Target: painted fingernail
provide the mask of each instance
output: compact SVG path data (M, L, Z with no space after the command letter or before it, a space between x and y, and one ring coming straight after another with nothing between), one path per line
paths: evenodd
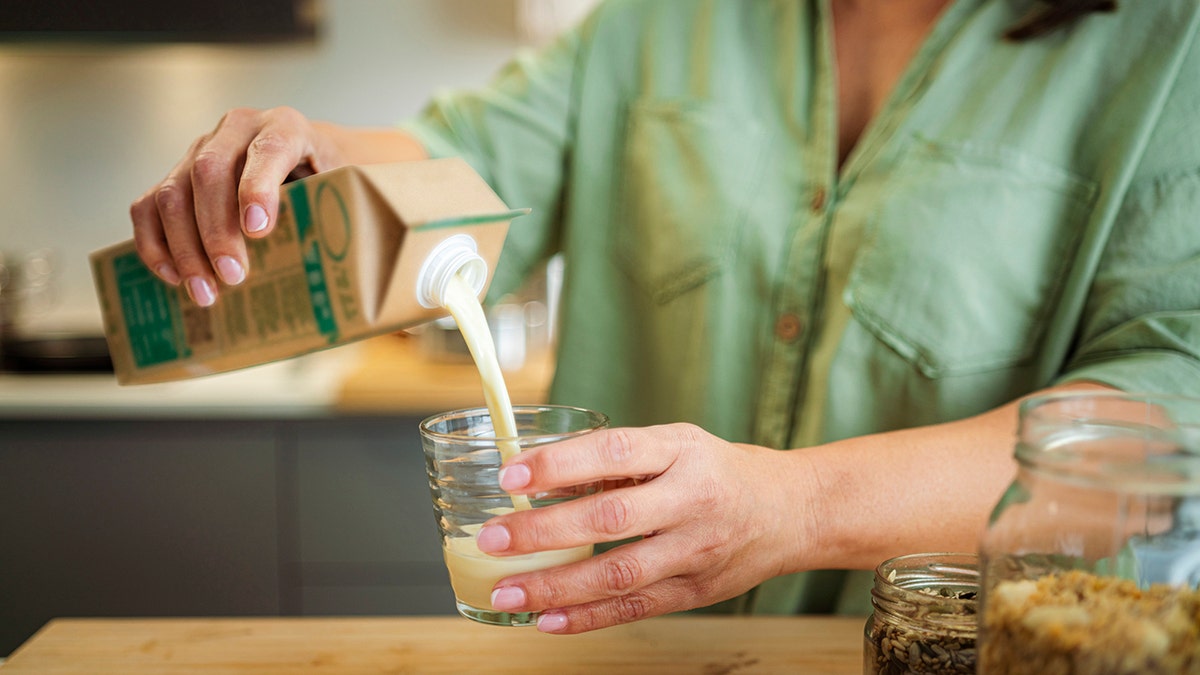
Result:
M568 621L566 615L560 612L547 612L541 614L537 620L537 630L541 632L557 632L563 630L567 625Z
M511 536L507 528L501 525L490 525L482 528L478 534L476 542L480 550L486 553L501 552L507 550L511 544Z
M193 277L188 280L187 284L189 293L193 300L198 305L202 307L208 307L214 304L216 298L215 293L210 283L205 279L198 277Z
M531 479L531 473L529 467L523 464L515 464L500 469L498 476L500 487L508 491L519 489L528 485Z
M163 263L155 268L160 278L167 283L173 285L178 285L180 282L180 277L174 266L169 263Z
M229 285L236 285L241 283L245 278L245 270L239 262L230 256L221 256L216 259L215 264L216 269L224 282Z
M500 611L507 611L519 609L525 605L526 599L526 594L521 588L513 586L507 586L493 590L490 599L493 608Z
M268 217L264 208L257 204L253 204L246 209L245 216L245 228L247 232L254 233L260 232L266 229L268 222Z

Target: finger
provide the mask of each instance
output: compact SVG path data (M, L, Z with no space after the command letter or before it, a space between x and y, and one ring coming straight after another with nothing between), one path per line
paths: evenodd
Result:
M313 154L309 138L307 120L298 112L289 108L277 108L267 112L267 121L249 143L244 166L238 186L238 201L244 231L251 236L266 236L274 226L278 216L279 188L297 166L311 162Z
M690 424L674 424L645 428L621 428L601 430L557 443L524 451L505 464L500 473L500 486L511 492L530 493L614 478L638 478L660 474L672 465L682 452L701 443L705 432Z
M191 166L190 173L196 223L201 242L211 266L223 282L230 285L240 284L245 278L248 267L245 242L242 236L237 198L238 178L248 143L254 138L256 121L252 114L236 110L226 114L212 136L197 148Z
M154 199L154 190L150 190L132 203L130 209L136 250L144 264L165 282L171 285L178 285L181 279L172 259L163 230L163 226Z
M538 618L537 627L540 632L559 634L577 634L599 629L638 621L694 607L700 604L686 600L694 595L691 589L692 583L683 578L673 577L662 581L653 586L633 593L581 605L571 606L544 612Z
M518 511L488 520L476 539L481 550L493 555L511 555L568 548L596 543L617 541L675 527L691 516L687 496L669 481L659 482L651 481L640 486L598 493L587 497L531 510Z
M507 577L498 582L492 595L493 604L498 610L514 612L538 611L578 605L635 593L664 580L688 572L693 563L680 555L687 543L671 535L662 535L619 546L602 554L580 562Z
M211 306L216 300L216 289L212 269L200 239L195 220L191 183L185 165L189 161L185 158L154 191L154 199L163 227L164 235L175 266L183 280L183 284L194 302L203 307Z

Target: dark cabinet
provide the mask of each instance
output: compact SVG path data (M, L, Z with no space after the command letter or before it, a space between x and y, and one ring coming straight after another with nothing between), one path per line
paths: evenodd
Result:
M289 587L299 594L284 598L285 609L302 614L346 614L379 613L432 614L454 612L453 596L441 554L417 429L420 418L378 419L367 418L331 424L300 425L296 443L294 479L287 482L295 487L295 544L285 564L292 561Z
M313 614L452 614L453 598L442 562L428 496L415 418L329 418L299 420L0 420L0 655L6 655L53 616L210 616Z

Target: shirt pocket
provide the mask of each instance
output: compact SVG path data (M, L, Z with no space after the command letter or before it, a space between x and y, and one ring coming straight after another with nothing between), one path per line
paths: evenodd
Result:
M856 320L896 353L915 365L924 375L933 378L1001 369L1029 361L1039 348L1049 316L1058 303L1062 283L1072 261L1096 188L1094 183L1051 164L1010 148L972 143L947 143L914 137L887 182L848 281L845 298Z
M665 303L715 277L735 257L739 231L755 192L764 161L764 131L752 120L702 100L642 100L632 105L627 116L626 138L619 168L621 192L610 248L616 263L632 280L658 303Z

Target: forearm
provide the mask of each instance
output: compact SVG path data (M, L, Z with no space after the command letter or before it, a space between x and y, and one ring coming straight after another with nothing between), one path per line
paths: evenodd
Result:
M908 553L936 551L974 551L993 507L1015 474L1014 448L1019 402L1013 402L972 418L943 424L865 436L795 451L795 465L806 477L790 484L809 493L791 497L808 501L813 518L810 529L816 532L815 540L793 542L797 549L795 569L844 568L871 568L887 558ZM1094 383L1074 383L1036 393L1085 389L1102 390L1107 388Z
M421 143L413 136L399 129L389 128L357 128L339 125L327 122L313 122L313 126L337 151L330 156L338 156L347 164L365 164L410 161L426 159L428 155Z

